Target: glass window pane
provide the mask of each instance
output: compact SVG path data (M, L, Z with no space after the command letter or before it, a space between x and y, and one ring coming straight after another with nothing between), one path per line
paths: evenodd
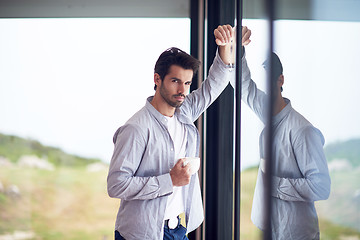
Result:
M267 20L263 19L243 19L243 25L248 27L251 31L251 43L245 47L246 61L251 74L251 80L247 77L246 82L241 83L247 88L243 93L242 99L241 114L242 119L241 124L241 170L241 214L240 229L241 239L260 239L262 236L262 232L254 223L252 217L252 212L258 212L259 208L254 205L254 198L255 186L260 173L258 167L260 163L260 147L259 140L265 125L265 119L261 120L258 114L267 111L268 98L262 94L268 93L266 74L263 64L265 60L269 45L268 41L269 37L269 25ZM244 67L242 74L247 75ZM252 86L249 89L250 81ZM264 96L263 100L260 96Z
M275 8L280 19L274 22L274 50L280 58L283 66L284 82L282 96L291 100L292 107L303 116L315 127L320 130L325 140L324 145L319 150L323 149L325 155L331 181L330 197L320 192L327 187L316 176L317 161L309 160L304 168L304 162L298 162L299 177L286 175L286 171L290 171L290 166L277 162L274 176L283 178L283 182L293 182L295 186L288 185L276 190L289 195L288 189L299 190L291 193L298 195L296 200L282 199L285 204L315 202L316 213L318 217L321 239L360 239L359 198L360 180L359 173L360 119L360 112L356 104L360 102L360 96L357 92L360 86L358 81L360 61L360 48L358 43L360 39L360 24L354 11L360 9L358 3L352 2L315 1L311 4L299 4L297 8L287 3L278 3ZM258 139L263 126L256 116L245 106L242 110L242 184L241 233L243 238L261 238L261 232L250 219L254 191L260 160ZM259 19L244 19L243 24L249 26L252 30L252 41L246 49L246 55L252 78L260 88L267 91L261 64L265 59L267 43L266 28L260 28ZM308 150L303 152L303 159L312 159L315 155L314 151ZM293 221L301 218L300 214L292 214ZM273 211L281 211L275 203ZM278 146L285 143L285 141L275 142ZM297 188L303 182L303 189ZM286 216L292 215L286 212ZM313 226L318 225L315 221ZM279 169L283 170L281 175ZM268 24L263 20L264 25ZM312 164L316 167L308 166Z
M146 103L146 98L154 93L153 69L158 56L167 48L175 46L189 52L190 48L190 19L148 19L100 18L78 19L0 19L0 109L1 113L0 124L0 237L21 234L30 238L43 239L112 239L119 200L108 198L106 190L107 165L110 160L113 149L112 137L117 128Z
M321 239L339 239L352 238L356 239L360 237L359 200L360 176L358 171L359 167L360 125L359 127L360 115L357 105L360 101L360 96L358 92L360 85L358 78L360 74L360 48L358 43L360 39L360 23L347 21L295 21L284 20L276 22L276 32L275 49L282 55L285 79L284 90L284 95L292 99L293 106L321 131L325 139L324 149L326 156L331 179L331 188L330 197L321 201L316 201L315 204L319 220Z
M303 213L291 216L293 222L299 221L306 222L306 220L315 222L304 227L303 232L316 233L319 224L320 239L342 239L351 238L358 239L360 235L360 228L358 192L360 188L360 180L358 171L360 160L358 152L360 135L360 112L356 104L360 102L360 97L357 91L360 86L358 79L359 73L360 57L360 23L353 18L354 8L359 10L360 5L343 1L338 4L328 1L315 1L310 5L305 7L310 15L306 18L299 20L278 20L274 22L275 28L274 49L282 60L284 76L283 96L291 100L292 107L302 115L315 127L321 131L325 141L323 147L331 181L330 196L327 196L327 186L326 179L327 171L321 160L321 147L315 148L314 136L309 137L305 128L296 135L303 136L302 146L294 147L295 156L298 149L303 149L302 153L296 157L301 176L295 178L294 182L289 175L289 182L297 183L289 188L296 190L298 205L315 203L316 212L310 211L318 216L318 225L315 217L305 217ZM282 9L281 14L289 16L294 9L281 8L281 3L275 9ZM292 194L284 187L282 182L282 190L288 195ZM303 233L297 232L298 237ZM280 209L272 209L276 212ZM287 203L292 204L290 199Z

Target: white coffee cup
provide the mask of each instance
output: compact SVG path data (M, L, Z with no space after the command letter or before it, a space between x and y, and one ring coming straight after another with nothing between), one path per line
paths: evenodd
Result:
M266 163L265 164L265 159L263 158L260 159L260 163L259 166L260 164L260 169L261 169L264 174L266 169L265 165Z
M183 162L183 166L185 166L189 164L190 164L190 172L192 176L194 174L199 170L200 166L200 158L198 157L184 157L185 161Z

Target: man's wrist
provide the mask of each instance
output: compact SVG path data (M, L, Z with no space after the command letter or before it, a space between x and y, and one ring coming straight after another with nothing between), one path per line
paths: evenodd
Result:
M233 45L232 44L228 44L224 46L219 46L219 55L222 60L225 64L226 65L234 64L235 60L235 49Z

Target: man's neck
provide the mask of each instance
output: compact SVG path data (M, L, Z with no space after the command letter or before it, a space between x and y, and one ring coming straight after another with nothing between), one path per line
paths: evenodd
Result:
M284 99L281 94L279 94L275 102L274 108L273 111L273 116L274 116L281 112L286 106L287 105Z
M155 109L163 115L166 116L171 117L174 115L175 111L176 108L175 108L171 106L163 99L156 94L155 95L150 103Z

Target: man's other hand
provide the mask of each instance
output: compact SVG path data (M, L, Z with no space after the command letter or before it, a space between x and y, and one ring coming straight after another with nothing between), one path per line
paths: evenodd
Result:
M180 159L170 171L170 175L172 180L173 186L184 186L188 184L189 184L191 177L190 168L190 164L183 166L185 159L183 158L184 159Z
M242 46L246 46L247 45L251 42L250 38L251 34L251 30L249 29L245 26L243 26L242 29Z

